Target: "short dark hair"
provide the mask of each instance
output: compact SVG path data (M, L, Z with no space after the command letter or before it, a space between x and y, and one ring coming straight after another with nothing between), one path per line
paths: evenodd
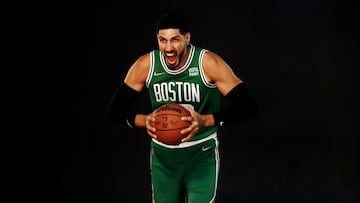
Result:
M179 29L181 34L185 34L189 32L190 31L188 25L186 18L180 14L174 11L168 11L164 13L158 18L156 26L156 33L157 33L162 29L175 28Z

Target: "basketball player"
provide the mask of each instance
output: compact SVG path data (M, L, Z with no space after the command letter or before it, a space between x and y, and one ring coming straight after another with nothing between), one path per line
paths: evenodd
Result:
M217 132L220 127L237 123L253 117L257 114L257 106L249 95L243 82L220 56L211 51L194 46L191 42L191 34L185 19L175 12L167 12L157 20L156 33L159 50L154 50L139 57L130 68L123 82L116 92L109 106L109 115L112 120L118 122L123 126L132 128L136 127L141 128L146 127L148 133L151 137L151 174L153 203L176 203L180 202L195 203L207 203L215 201L219 169L219 158ZM191 111L191 117L181 117L193 123L182 133L189 133L179 145L169 145L162 143L156 139L155 130L150 124L152 114L147 115L129 111L129 106L138 96L145 86L148 90L153 110L165 103L181 103ZM226 110L220 111L220 99L221 95L232 102Z

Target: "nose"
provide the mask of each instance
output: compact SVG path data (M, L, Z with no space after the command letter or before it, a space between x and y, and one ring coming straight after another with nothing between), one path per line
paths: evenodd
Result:
M173 50L173 46L171 42L169 41L168 41L165 46L165 51L172 51Z

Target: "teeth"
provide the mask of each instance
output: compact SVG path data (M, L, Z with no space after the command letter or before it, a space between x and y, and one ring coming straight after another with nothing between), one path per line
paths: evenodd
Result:
M166 56L174 56L176 54L173 52L170 52L166 53Z

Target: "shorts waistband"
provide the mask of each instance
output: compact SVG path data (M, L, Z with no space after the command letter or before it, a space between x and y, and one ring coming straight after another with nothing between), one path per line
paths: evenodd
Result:
M158 141L156 139L152 139L152 141L161 146L168 148L184 148L196 145L209 140L217 137L217 133L216 132L204 138L198 140L186 142L181 143L178 145L168 145Z

